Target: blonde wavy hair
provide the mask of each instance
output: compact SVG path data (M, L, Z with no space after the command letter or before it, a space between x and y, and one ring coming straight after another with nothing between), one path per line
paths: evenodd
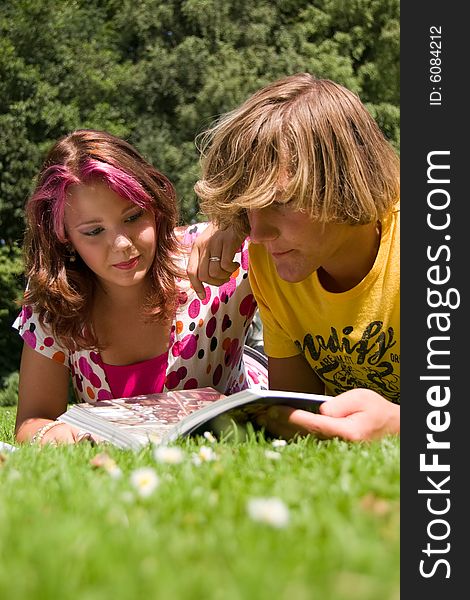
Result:
M202 176L194 187L203 212L222 227L233 225L248 233L247 210L265 208L274 202L288 203L295 210L301 210L318 222L329 223L366 224L383 218L399 199L399 162L396 153L358 97L346 88L330 80L318 79L307 73L299 73L279 80L259 90L236 109L220 117L211 128L199 135L196 142L201 155Z

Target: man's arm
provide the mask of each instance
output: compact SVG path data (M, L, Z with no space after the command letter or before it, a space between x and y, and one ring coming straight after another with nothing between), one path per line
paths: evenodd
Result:
M378 439L386 435L400 433L400 407L387 400L375 392L364 388L357 388L346 392L330 399L320 405L318 414L285 406L273 406L258 419L258 424L265 427L272 434L290 439L297 435L303 436L310 434L320 439L327 439L336 437L349 441L362 441Z
M304 357L299 353L298 355L286 358L276 358L268 357L268 365L269 385L270 389L312 393L320 394L324 394L324 386Z
M337 437L350 441L373 440L387 435L400 433L400 407L387 400L372 390L361 388L357 388L343 393L321 404L319 414L284 406L273 406L257 421L271 433L289 439L297 435L306 435L311 434L321 439ZM286 358L269 358L269 388L274 389L313 393L324 393L324 386L302 355Z

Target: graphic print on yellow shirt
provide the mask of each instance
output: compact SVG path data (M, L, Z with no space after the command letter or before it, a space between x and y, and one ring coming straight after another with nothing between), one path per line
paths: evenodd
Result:
M342 293L327 292L321 285L316 272L300 283L288 283L279 278L272 260L262 245L250 244L250 280L254 294L258 302L264 330L264 345L267 355L276 358L285 358L302 353L317 375L325 383L325 392L332 396L357 387L369 388L396 403L400 402L400 332L399 328L400 308L399 257L399 207L382 224L382 233L379 251L372 269L360 283L352 289Z
M395 402L399 401L400 388L399 367L399 355L393 351L397 345L394 328L389 326L385 331L382 321L373 321L367 325L358 341L354 341L362 331L357 331L351 326L344 327L339 335L335 327L331 327L331 334L326 338L319 334L306 334L303 340L295 340L295 345L304 355L310 363L318 377L325 383L326 390L333 396L348 390L360 387L366 387L375 391Z

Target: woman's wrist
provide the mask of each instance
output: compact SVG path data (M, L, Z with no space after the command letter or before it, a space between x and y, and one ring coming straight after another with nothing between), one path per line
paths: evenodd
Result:
M30 445L40 444L47 433L53 428L57 426L63 424L59 421L50 421L43 425L35 432L30 441Z

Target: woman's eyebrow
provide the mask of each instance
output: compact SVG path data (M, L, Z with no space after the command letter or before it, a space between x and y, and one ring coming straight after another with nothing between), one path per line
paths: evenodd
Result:
M97 218L93 218L82 221L76 225L75 224L75 228L95 224L100 224L104 221L102 217L95 217ZM143 209L139 206L137 204L131 203L130 205L126 207L121 211L121 215L124 215L134 209Z
M96 219L91 219L84 221L81 222L76 225L75 224L75 228L81 227L82 226L94 224L98 224L102 223L103 220L100 218L94 218Z

